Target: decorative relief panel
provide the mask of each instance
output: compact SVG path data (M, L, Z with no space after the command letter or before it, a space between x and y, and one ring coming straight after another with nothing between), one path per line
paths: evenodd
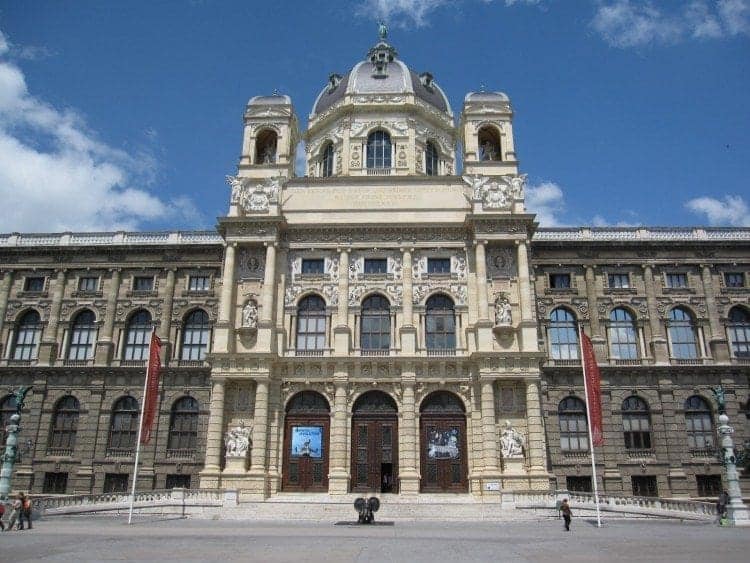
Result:
M372 129L378 127L383 127L393 134L400 135L406 135L408 132L408 123L404 120L381 120L361 121L357 120L352 123L350 131L350 138L363 137Z
M517 275L516 260L516 256L515 249L510 247L504 247L500 248L494 248L489 251L486 256L487 270L490 278L509 278Z
M236 269L238 279L263 279L265 268L265 253L263 248L258 247L256 248L243 248L240 250Z
M251 185L252 180L235 176L226 176L226 181L232 187L230 201L232 205L236 205L246 213L267 212L271 203L278 203L278 196L280 192L282 180L280 177L274 178L266 178L262 183Z
M505 175L497 177L489 177L481 175L466 175L462 178L473 190L473 200L482 203L483 209L499 210L510 209L514 200L523 199L526 180L526 174L520 175Z

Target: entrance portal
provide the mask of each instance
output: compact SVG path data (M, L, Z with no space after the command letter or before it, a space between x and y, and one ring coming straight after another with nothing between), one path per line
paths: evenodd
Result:
M398 458L397 405L389 395L379 391L371 391L360 396L354 404L352 422L352 461L351 474L352 492L371 492L394 493L398 491Z
M438 391L427 396L420 407L421 461L421 492L468 492L468 466L466 454L466 420L464 408L461 400L450 392Z
M294 396L287 405L286 413L282 477L282 489L286 491L328 491L330 409L327 400L317 392L304 391Z

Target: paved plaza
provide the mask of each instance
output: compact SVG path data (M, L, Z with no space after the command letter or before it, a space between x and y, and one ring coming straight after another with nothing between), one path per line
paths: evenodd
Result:
M372 526L290 522L264 523L233 521L170 520L140 517L129 527L123 517L57 517L37 522L33 530L0 534L0 561L182 561L325 562L367 562L516 561L542 562L553 561L654 561L747 562L750 551L750 529L729 529L704 524L657 521L611 521L600 530L587 521L575 519L570 534L563 531L561 521L494 523L448 523L382 522Z

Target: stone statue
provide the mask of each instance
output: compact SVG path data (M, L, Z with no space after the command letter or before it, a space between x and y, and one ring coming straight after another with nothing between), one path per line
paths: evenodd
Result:
M226 177L226 181L231 187L231 194L230 201L232 205L237 205L241 204L245 190L242 182L239 177L227 175Z
M242 328L257 328L258 314L258 310L256 302L253 300L249 300L243 308L242 313Z
M495 304L495 325L508 325L512 324L512 308L506 295L501 295L497 300Z
M526 174L522 174L517 176L511 177L509 181L511 188L511 192L514 199L524 199L524 190L526 182L527 176Z
M16 401L16 413L20 415L22 410L24 406L25 399L27 394L34 386L28 386L26 387L22 387L17 390L13 393Z
M275 162L276 152L276 148L274 142L270 142L263 147L262 156L263 164L271 164Z
M252 431L252 427L237 426L239 427L230 428L225 436L226 457L237 457L244 458L247 454L250 444L250 436Z
M386 24L382 21L378 21L378 34L380 39L384 41L387 39L387 33L388 33Z
M491 161L496 160L497 150L494 144L487 139L480 147L480 161Z
M722 386L720 384L719 386L710 388L718 405L718 414L726 414L726 404L725 393Z
M502 456L506 459L517 458L523 458L524 439L522 434L511 426L510 421L506 420L505 423L505 427L501 433L500 439Z

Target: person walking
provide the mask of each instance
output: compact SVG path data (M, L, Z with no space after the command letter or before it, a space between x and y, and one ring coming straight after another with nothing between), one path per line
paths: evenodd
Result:
M21 498L20 492L18 496L13 502L11 506L11 511L7 526L5 531L12 531L14 526L19 518L20 513L23 504Z
M722 521L725 517L727 509L727 505L730 501L728 493L725 489L719 496L716 503L717 513L717 523L721 526Z
M5 529L5 525L3 521L3 517L5 512L5 505L1 500L0 502L0 531L4 531Z
M572 515L572 511L568 503L568 499L563 499L562 503L560 507L560 510L563 516L565 527L565 531L570 531L570 527Z
M32 528L31 514L32 510L31 499L27 497L24 493L19 493L19 497L21 501L21 508L19 516L19 525L18 529L23 531L24 527L24 519L28 525L28 529L31 530Z

